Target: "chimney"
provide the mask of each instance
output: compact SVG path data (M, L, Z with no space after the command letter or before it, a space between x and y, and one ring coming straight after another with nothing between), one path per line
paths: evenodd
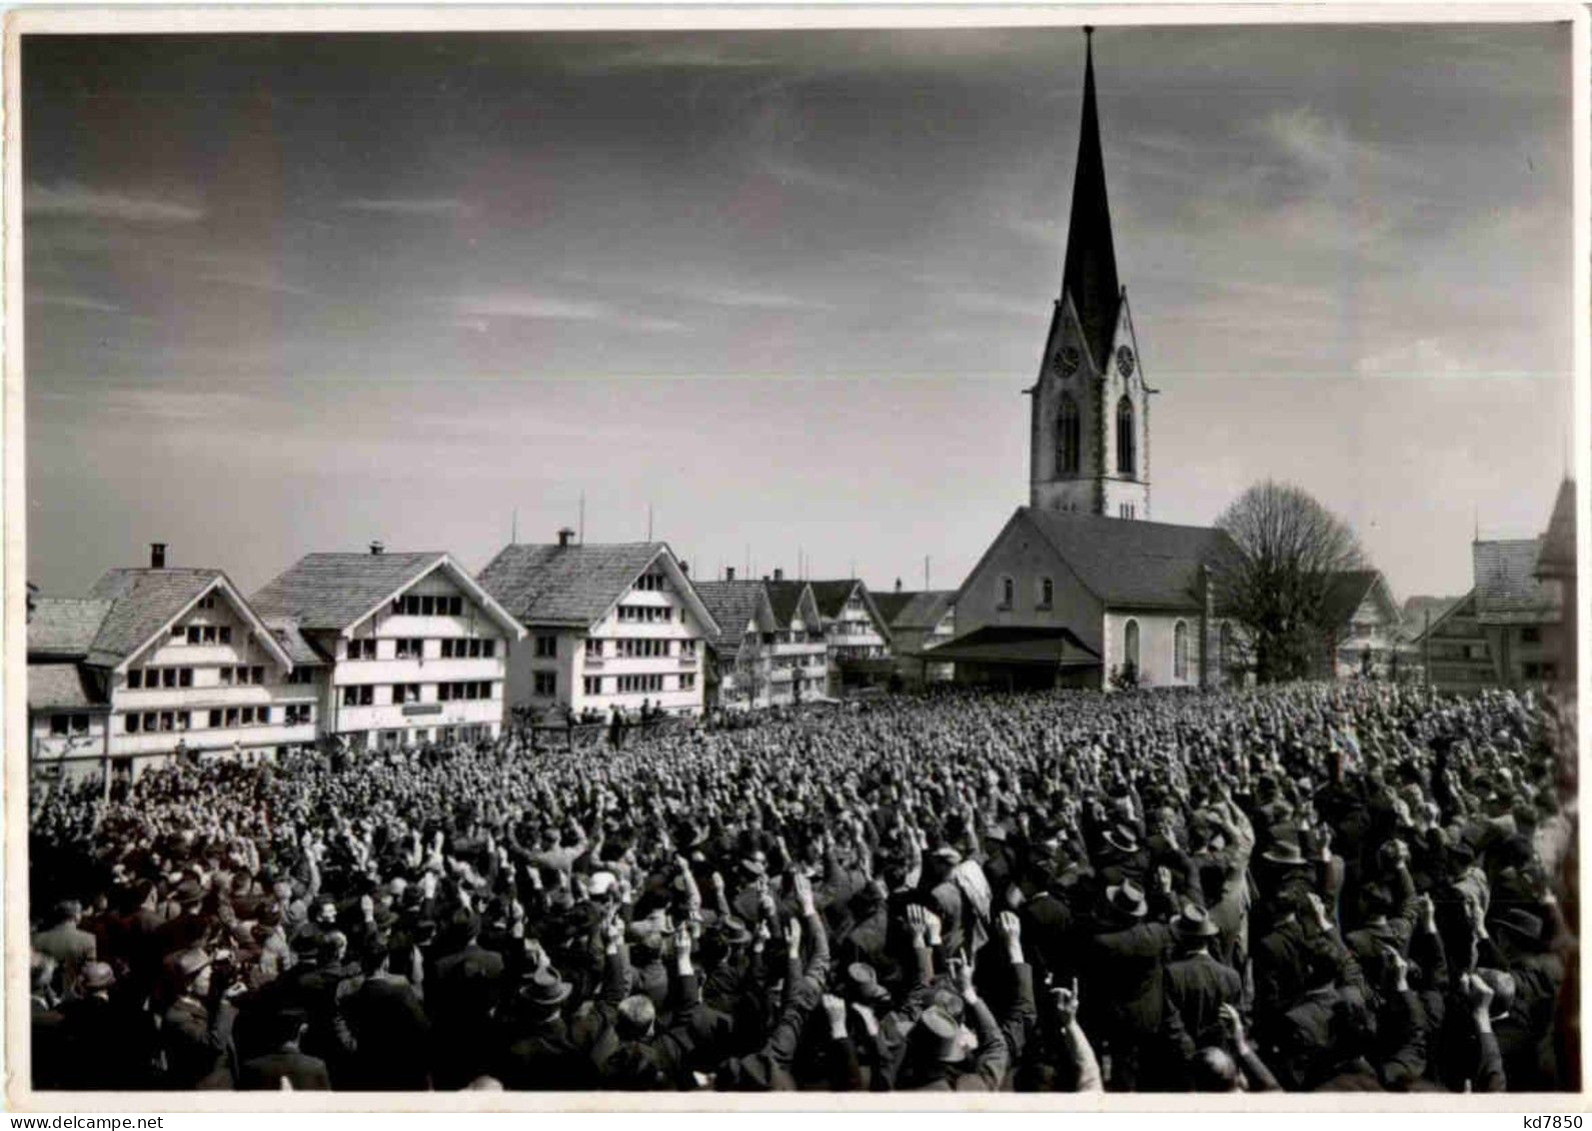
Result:
M384 544L379 540L374 540L369 543L369 551L372 556L380 556L384 551Z
M151 544L151 569L161 569L165 568L165 557L167 544L162 542L156 542Z
M784 580L782 568L775 568L773 575L773 580L777 582Z
M734 567L726 567L725 572L725 581L735 581L735 571Z
M899 577L895 579L894 586L894 591L897 593L902 593L902 581Z
M567 527L559 528L558 535L558 544L561 548L570 546L575 533L574 529Z
M689 577L690 569L688 561L683 560L678 563L680 571L684 576Z

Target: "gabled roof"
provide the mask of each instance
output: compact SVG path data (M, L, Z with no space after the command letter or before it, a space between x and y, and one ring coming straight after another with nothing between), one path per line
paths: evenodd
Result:
M701 581L692 583L698 595L721 630L710 637L710 643L725 659L733 659L738 653L749 624L755 624L754 631L773 631L776 620L762 581Z
M27 653L30 658L81 659L86 657L103 622L114 602L104 599L37 597L31 620L27 623Z
M1575 483L1567 477L1560 485L1548 526L1543 536L1536 570L1537 576L1574 577L1576 572Z
M1395 626L1401 619L1401 612L1392 599L1384 579L1378 570L1339 571L1333 575L1323 602L1322 624L1334 626L1345 626L1368 597L1380 590L1384 605L1391 613Z
M720 628L665 542L593 544L512 544L505 546L477 576L481 586L521 623L588 628L604 617L654 562L662 560L673 584L704 625L705 635L715 635Z
M779 580L763 582L776 620L781 627L787 627L800 608L804 594L810 590L809 582L798 580ZM818 608L818 616L824 616L822 610Z
M105 699L95 681L89 678L79 665L71 663L29 664L27 671L27 701L30 710L64 709L91 709L105 706Z
M889 623L880 610L871 592L859 578L811 581L807 582L820 615L827 621L838 618L854 592L859 595L865 608L882 638L887 642L891 639Z
M1560 603L1556 593L1541 584L1536 575L1536 565L1541 548L1541 539L1478 541L1473 544L1473 563L1478 620L1485 624L1535 623L1557 619L1560 613Z
M294 667L312 667L328 665L333 661L318 648L304 633L297 621L284 618L267 618L266 622L274 637L292 659Z
M900 591L874 594L874 601L893 630L917 630L930 631L937 627L952 607L957 593L953 590Z
M1200 566L1216 566L1223 552L1235 552L1229 537L1217 528L1186 526L1020 507L1006 526L1021 522L1028 523L1074 573L1082 585L1105 605L1125 608L1196 609L1200 607ZM957 593L957 600L985 563L982 558ZM991 551L1005 533L1005 528L991 545Z
M84 660L93 667L119 667L146 646L202 597L214 590L221 592L252 629L260 643L285 667L292 663L251 606L222 571L211 569L177 568L120 568L107 571L91 589L89 597L112 602Z
M514 618L444 551L425 552L337 552L308 554L256 593L252 600L258 610L276 624L293 621L300 631L349 631L431 572L441 568L502 627L517 634L521 631Z

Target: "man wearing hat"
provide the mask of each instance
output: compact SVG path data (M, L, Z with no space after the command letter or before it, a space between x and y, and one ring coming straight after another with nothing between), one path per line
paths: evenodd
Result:
M1239 1006L1242 995L1242 979L1236 970L1217 961L1209 952L1220 931L1205 910L1190 902L1185 904L1170 924L1179 958L1167 964L1164 977L1165 1015L1170 1044L1177 1054L1180 1064L1188 1065L1199 1048L1222 1043L1224 1032L1221 1019L1223 1005Z
M562 1012L573 990L548 963L534 969L517 989L507 1032L511 1040L501 1055L496 1074L508 1090L545 1091L581 1090L596 1086L592 1061L582 1054L572 1040Z
M32 936L32 949L51 958L56 964L61 981L62 995L69 998L79 994L81 971L86 964L96 959L97 947L95 936L79 928L83 906L76 900L66 900L56 905L50 919L51 925L48 929L37 932Z
M407 939L382 939L363 955L364 976L356 986L350 980L335 1005L339 1022L352 1048L340 1063L333 1082L340 1089L380 1091L422 1091L430 1086L429 1059L430 1022L415 989L401 970L408 970L414 961L414 945Z
M1148 1051L1160 1030L1163 1010L1162 959L1173 938L1167 924L1148 920L1145 892L1135 881L1124 879L1121 883L1108 885L1082 961L1081 981L1086 985L1113 986L1112 994L1093 994L1094 1006L1083 1026L1092 1035L1098 1032L1103 1054L1110 1056L1113 1070L1108 1084L1115 1089L1131 1090L1138 1085L1140 1050Z
M897 1091L998 1091L1011 1066L1011 1048L1001 1027L974 987L972 969L966 962L954 961L952 977L963 1012L959 1019L949 1002L934 1001L921 1015L908 1040L907 1060L897 1078ZM962 1024L963 1018L972 1022L971 1031Z
M84 966L80 985L82 996L61 1005L63 1038L66 1052L64 1087L73 1090L122 1090L146 1088L153 1084L151 1055L156 1034L149 1014L112 998L116 977L109 964L92 960Z
M174 1090L228 1088L232 1086L231 1064L236 1060L231 1038L237 1010L223 996L226 987L212 977L213 964L209 954L199 949L188 949L178 955L177 970L182 986L181 993L162 1016L161 1039L166 1065L166 1085Z

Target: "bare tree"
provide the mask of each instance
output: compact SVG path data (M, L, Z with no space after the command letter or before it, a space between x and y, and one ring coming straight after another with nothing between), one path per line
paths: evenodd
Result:
M1268 480L1247 489L1219 518L1216 525L1230 537L1212 570L1216 601L1223 615L1241 626L1260 683L1308 676L1326 641L1325 601L1335 573L1364 567L1365 558L1352 529L1301 488Z

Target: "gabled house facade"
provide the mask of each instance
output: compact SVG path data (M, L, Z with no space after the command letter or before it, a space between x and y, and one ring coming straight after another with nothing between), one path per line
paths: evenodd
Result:
M446 552L389 553L374 543L369 553L313 553L301 559L254 595L255 606L291 648L305 649L324 658L325 674L317 686L321 734L336 737L355 749L396 748L430 742L483 740L498 737L506 720L505 684L510 644L525 635L516 621Z
M224 573L216 569L166 568L164 545L156 544L149 568L113 568L81 599L38 597L28 628L30 753L35 771L51 777L132 777L145 766L183 756L222 752L269 752L314 741L318 719L313 663L300 662Z
M1403 638L1402 612L1382 574L1375 570L1340 571L1332 576L1323 604L1322 623L1327 626L1319 674L1331 679L1366 678L1388 678L1396 675L1409 658Z
M807 581L821 620L827 648L828 676L828 695L838 697L849 690L886 686L895 671L889 627L862 580L854 579Z
M774 640L779 627L764 584L755 580L694 581L697 593L719 628L719 632L705 640L705 672L704 707L711 708L754 710L773 703Z
M772 580L765 583L776 622L775 632L770 644L772 651L771 702L776 705L810 702L828 693L830 682L829 657L830 651L824 620L811 585L805 581L784 579L782 571L776 570Z
M637 713L645 704L676 715L700 715L705 701L704 656L707 641L722 630L696 592L685 568L665 542L583 545L564 529L555 544L510 544L477 575L480 583L526 631L510 653L508 680L510 710L539 714L561 710Z
M1155 687L1199 687L1227 682L1233 648L1230 627L1215 615L1209 572L1225 546L1227 536L1216 529L1114 519L1096 515L1022 507L1014 513L954 596L957 636L933 649L936 660L955 664L957 682L1028 688L1109 686L1115 681Z

